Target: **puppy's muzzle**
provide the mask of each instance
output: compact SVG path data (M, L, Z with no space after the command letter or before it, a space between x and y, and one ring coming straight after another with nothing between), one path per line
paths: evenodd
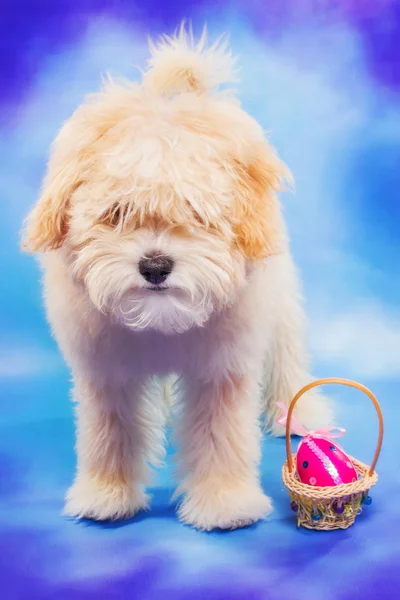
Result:
M139 272L146 281L153 285L159 285L166 281L166 280L172 271L174 265L174 261L170 257L161 255L156 255L154 256L142 258L139 263Z

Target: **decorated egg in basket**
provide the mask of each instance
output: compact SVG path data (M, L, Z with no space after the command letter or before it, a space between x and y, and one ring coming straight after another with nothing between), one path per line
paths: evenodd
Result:
M338 485L349 483L356 481L358 477L355 467L350 459L343 450L330 439L316 435L307 434L299 444L296 456L296 461L297 471L300 481L306 484L320 487Z
M345 435L345 429L335 427L325 428L310 432L292 416L291 423L291 433L303 437L299 444L296 455L296 465L298 477L301 482L308 485L321 487L345 484L357 481L358 477L357 472L351 459L332 439ZM288 408L283 403L276 403L282 413L276 421L286 427Z

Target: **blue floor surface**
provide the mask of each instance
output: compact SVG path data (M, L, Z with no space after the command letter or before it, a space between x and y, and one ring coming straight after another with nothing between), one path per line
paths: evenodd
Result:
M263 447L262 478L265 489L273 497L275 509L269 520L246 529L229 532L201 533L179 523L175 515L175 506L168 503L173 490L171 453L165 469L156 473L151 511L124 523L95 524L89 521L78 522L61 516L64 494L73 477L75 457L72 407L68 402L67 377L64 373L57 378L1 382L1 401L9 405L0 427L0 597L9 600L141 599L268 600L346 600L400 597L400 470L398 457L399 435L396 430L400 415L396 385L377 385L374 389L383 406L386 423L384 446L378 468L380 481L372 493L373 501L350 530L325 533L297 529L281 479L280 471L284 458L284 440L266 438ZM336 391L339 422L349 430L341 445L349 452L365 462L372 457L377 425L372 406L357 391Z

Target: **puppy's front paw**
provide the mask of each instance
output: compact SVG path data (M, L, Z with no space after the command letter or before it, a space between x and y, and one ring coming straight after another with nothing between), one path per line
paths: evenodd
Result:
M264 494L259 484L242 485L237 487L224 488L223 483L218 487L204 483L189 490L179 508L178 514L179 518L183 523L192 525L198 529L205 531L216 529L234 529L247 526L268 516L272 510L272 503L270 498Z
M89 478L78 478L67 493L64 514L68 516L80 518L87 518L100 521L107 520L117 520L130 518L140 510L148 507L148 497L143 490L137 487L131 487L123 484L107 485L103 485Z

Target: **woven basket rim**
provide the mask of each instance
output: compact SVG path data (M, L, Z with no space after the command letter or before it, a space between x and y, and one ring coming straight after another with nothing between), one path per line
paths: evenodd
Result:
M287 488L292 492L305 497L313 499L320 499L339 498L353 494L362 493L368 490L375 485L378 479L378 475L375 471L369 476L369 466L351 456L349 456L361 478L354 482L331 486L326 486L322 487L309 485L301 482L297 477L295 468L292 473L289 472L288 461L285 461L282 470L283 481ZM295 460L296 453L292 456Z

